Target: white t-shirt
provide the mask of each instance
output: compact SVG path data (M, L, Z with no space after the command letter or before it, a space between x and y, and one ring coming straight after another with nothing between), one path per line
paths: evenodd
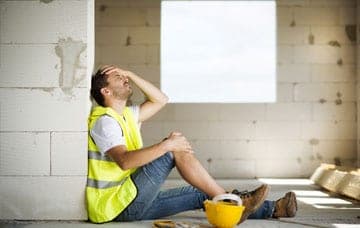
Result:
M90 131L90 135L99 149L100 152L104 154L110 149L116 146L121 145L126 145L124 136L121 128L118 122L112 117L107 115L103 115L96 121L93 127ZM129 106L130 110L132 110L134 114L135 121L139 121L139 106Z

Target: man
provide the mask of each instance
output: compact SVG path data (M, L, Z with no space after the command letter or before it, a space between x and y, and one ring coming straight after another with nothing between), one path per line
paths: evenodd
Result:
M143 148L139 125L158 112L168 102L168 97L152 84L133 73L113 66L104 66L92 77L91 95L99 105L93 109L89 119L89 167L86 194L89 218L92 222L99 223L111 221L127 221L151 219L155 219L175 214L184 211L203 208L203 201L226 192L208 173L196 158L189 142L180 132L172 132L162 142ZM297 208L295 194L290 192L277 201L265 201L269 188L266 184L251 192L239 192L235 189L232 193L239 195L242 199L245 210L239 223L248 218L291 217L295 215ZM170 172L175 166L181 175L190 185L188 186L161 191L160 188ZM148 100L139 106L126 106L128 100L132 93L130 79L145 95Z

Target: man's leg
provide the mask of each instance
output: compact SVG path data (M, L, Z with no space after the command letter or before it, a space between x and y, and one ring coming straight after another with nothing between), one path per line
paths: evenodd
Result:
M139 168L136 172L131 175L131 179L132 179L137 188L137 195L133 202L116 218L113 220L118 221L126 221L141 220L144 212L147 211L158 194L161 186L175 165L173 155L170 151L162 156L148 164Z
M174 155L175 161L175 165L183 179L193 186L197 188L208 195L212 198L217 195L227 193L224 189L216 183L214 179L210 176L206 170L196 158L193 154L189 153L181 152L175 152Z
M148 219L156 219L164 217L173 215L181 212L198 209L202 209L204 206L203 202L207 199L209 199L209 196L202 192L192 186L187 186L183 187L176 188L160 191L153 203L149 208L143 215L141 219L147 220Z

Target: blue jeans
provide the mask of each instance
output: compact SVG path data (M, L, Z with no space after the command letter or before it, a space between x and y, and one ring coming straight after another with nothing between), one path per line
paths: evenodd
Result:
M160 189L175 164L173 153L169 152L152 162L138 169L131 177L137 188L138 193L133 202L119 215L113 221L128 221L141 220L156 219L172 215L189 210L203 209L203 201L210 198L209 196L197 189L191 186L180 187L161 191ZM254 213L249 216L249 218L256 219L262 219L272 217L275 203L274 201L265 201L261 207Z

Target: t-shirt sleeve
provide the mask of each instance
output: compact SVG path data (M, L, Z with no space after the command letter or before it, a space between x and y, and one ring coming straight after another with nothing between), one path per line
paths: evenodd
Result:
M138 121L139 123L139 118L140 106L138 105L132 105L134 106L129 106L129 107L132 111L134 115L134 117L137 123Z
M115 119L109 116L105 115L104 115L97 120L93 127L90 131L90 134L95 143L99 149L100 152L104 154L110 149L116 146L121 145L126 145L122 130L120 126Z

